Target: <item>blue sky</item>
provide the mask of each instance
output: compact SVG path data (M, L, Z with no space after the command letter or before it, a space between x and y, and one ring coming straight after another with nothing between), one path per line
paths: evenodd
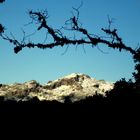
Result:
M25 49L18 54L14 54L13 50L13 46L6 41L0 40L0 83L6 83L23 82L35 79L41 83L46 83L47 81L56 79L74 72L88 74L88 75L97 79L103 79L109 81L115 81L120 79L124 77L128 79L132 77L132 73L134 69L134 65L131 54L124 51L120 53L119 51L110 49L103 45L99 46L100 49L108 53L106 54L102 53L97 47L93 48L89 46L83 46L86 52L85 54L82 46L75 47L70 45L67 51L63 56L62 53L66 51L67 45L63 48L59 47L49 50L51 49L42 50L38 49ZM100 29L108 26L107 19L107 15L114 18L114 22L112 26L118 29L118 33L123 39L125 43L129 46L136 48L140 40L140 0L83 0L83 5L80 10L80 20L84 27L88 29L92 33L101 35L102 33ZM17 0L6 0L5 3L0 5L0 21L6 28L6 34L12 33L16 38L21 39L23 35L21 29L22 28L29 34L35 31L38 27L33 25L23 26L31 20L27 14L28 10L38 10L47 9L49 14L48 24L55 28L59 28L63 25L65 21L71 17L72 7L78 7L82 1L80 0ZM31 38L37 42L43 42L46 33L42 32L40 33L36 33L34 37Z

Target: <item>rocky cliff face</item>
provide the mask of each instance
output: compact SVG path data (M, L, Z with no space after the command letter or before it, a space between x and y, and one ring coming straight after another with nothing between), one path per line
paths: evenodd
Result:
M0 96L4 96L4 99L7 100L13 100L20 101L18 100L26 101L34 97L36 97L40 100L56 100L62 102L64 102L67 97L69 97L72 102L83 99L89 96L93 96L96 94L101 94L104 96L105 96L105 92L110 90L114 87L113 83L111 83L101 80L97 80L93 78L90 78L88 75L82 74L73 73L69 75L59 79L53 81L49 81L48 83L44 85L40 85L39 83L34 80L28 82L22 83L24 84L17 83L10 85L6 85L0 84Z

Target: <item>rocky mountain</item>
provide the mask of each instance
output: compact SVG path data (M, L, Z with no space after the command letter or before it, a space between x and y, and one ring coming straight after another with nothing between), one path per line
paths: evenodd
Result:
M40 100L56 100L63 103L68 96L69 98L72 102L83 99L89 96L93 96L96 94L101 94L104 96L106 96L105 92L111 90L114 86L114 84L112 83L107 82L103 80L97 80L88 76L89 75L74 73L73 73L69 75L53 81L50 81L46 84L42 85L37 82L34 80L28 82L22 83L24 84L19 83L15 83L10 85L6 85L0 84L0 96L3 96L5 100L27 101L33 98L33 97L37 97Z

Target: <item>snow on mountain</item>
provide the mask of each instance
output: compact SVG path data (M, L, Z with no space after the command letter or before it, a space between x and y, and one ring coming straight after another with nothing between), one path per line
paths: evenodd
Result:
M18 100L26 101L34 97L36 97L40 100L56 100L61 102L65 102L64 101L66 97L70 97L71 101L75 101L83 99L89 96L93 96L96 94L101 94L104 96L105 96L105 92L111 90L114 86L114 84L112 83L107 82L103 80L97 80L93 78L90 78L88 75L76 73L73 73L69 75L58 79L53 81L49 81L47 84L41 85L37 82L34 80L28 82L22 83L24 84L17 83L10 85L4 85L0 84L0 96L4 96L5 100L11 99L9 100L15 100L20 101Z

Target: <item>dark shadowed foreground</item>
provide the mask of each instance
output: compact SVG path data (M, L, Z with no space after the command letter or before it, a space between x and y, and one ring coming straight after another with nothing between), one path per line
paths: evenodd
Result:
M24 127L24 132L19 130L22 136L25 131L29 130L29 133L32 129L35 133L33 133L34 137L40 130L41 132L39 136L45 136L50 134L49 132L53 133L51 137L55 135L54 132L60 132L57 138L63 132L67 137L71 136L72 138L75 133L78 136L82 136L86 133L88 137L90 133L90 136L94 137L99 136L97 137L103 136L100 134L105 134L111 136L111 135L118 136L132 134L132 130L138 130L139 123L140 117L139 113L140 107L140 94L139 90L134 89L135 86L122 80L116 84L114 89L109 93L108 93L106 98L101 95L96 95L92 97L88 97L85 99L72 103L68 96L65 100L65 104L57 101L43 101L37 100L39 99L35 97L28 101L20 101L18 102L10 100L4 101L3 97L0 98L0 117L5 119L1 119L1 123L8 124L8 129L12 130L16 125L16 129ZM7 125L6 130L7 132Z
M100 115L105 117L106 115L113 114L111 115L121 113L121 115L125 114L125 113L129 115L129 113L134 115L134 114L139 112L140 102L140 95L139 91L135 90L132 90L132 87L126 84L119 89L120 88L115 89L115 87L109 94L108 92L107 97L103 97L102 95L96 95L92 97L88 97L85 99L79 101L73 102L71 102L70 98L66 96L65 102L63 103L56 101L41 101L37 99L39 98L34 97L34 98L27 101L19 101L19 102L11 100L4 101L4 97L0 97L0 114L5 113L10 113L23 114L23 115L27 113L29 114L33 114L40 113L46 115L46 116L57 115L57 117L65 115L93 115L94 117Z

